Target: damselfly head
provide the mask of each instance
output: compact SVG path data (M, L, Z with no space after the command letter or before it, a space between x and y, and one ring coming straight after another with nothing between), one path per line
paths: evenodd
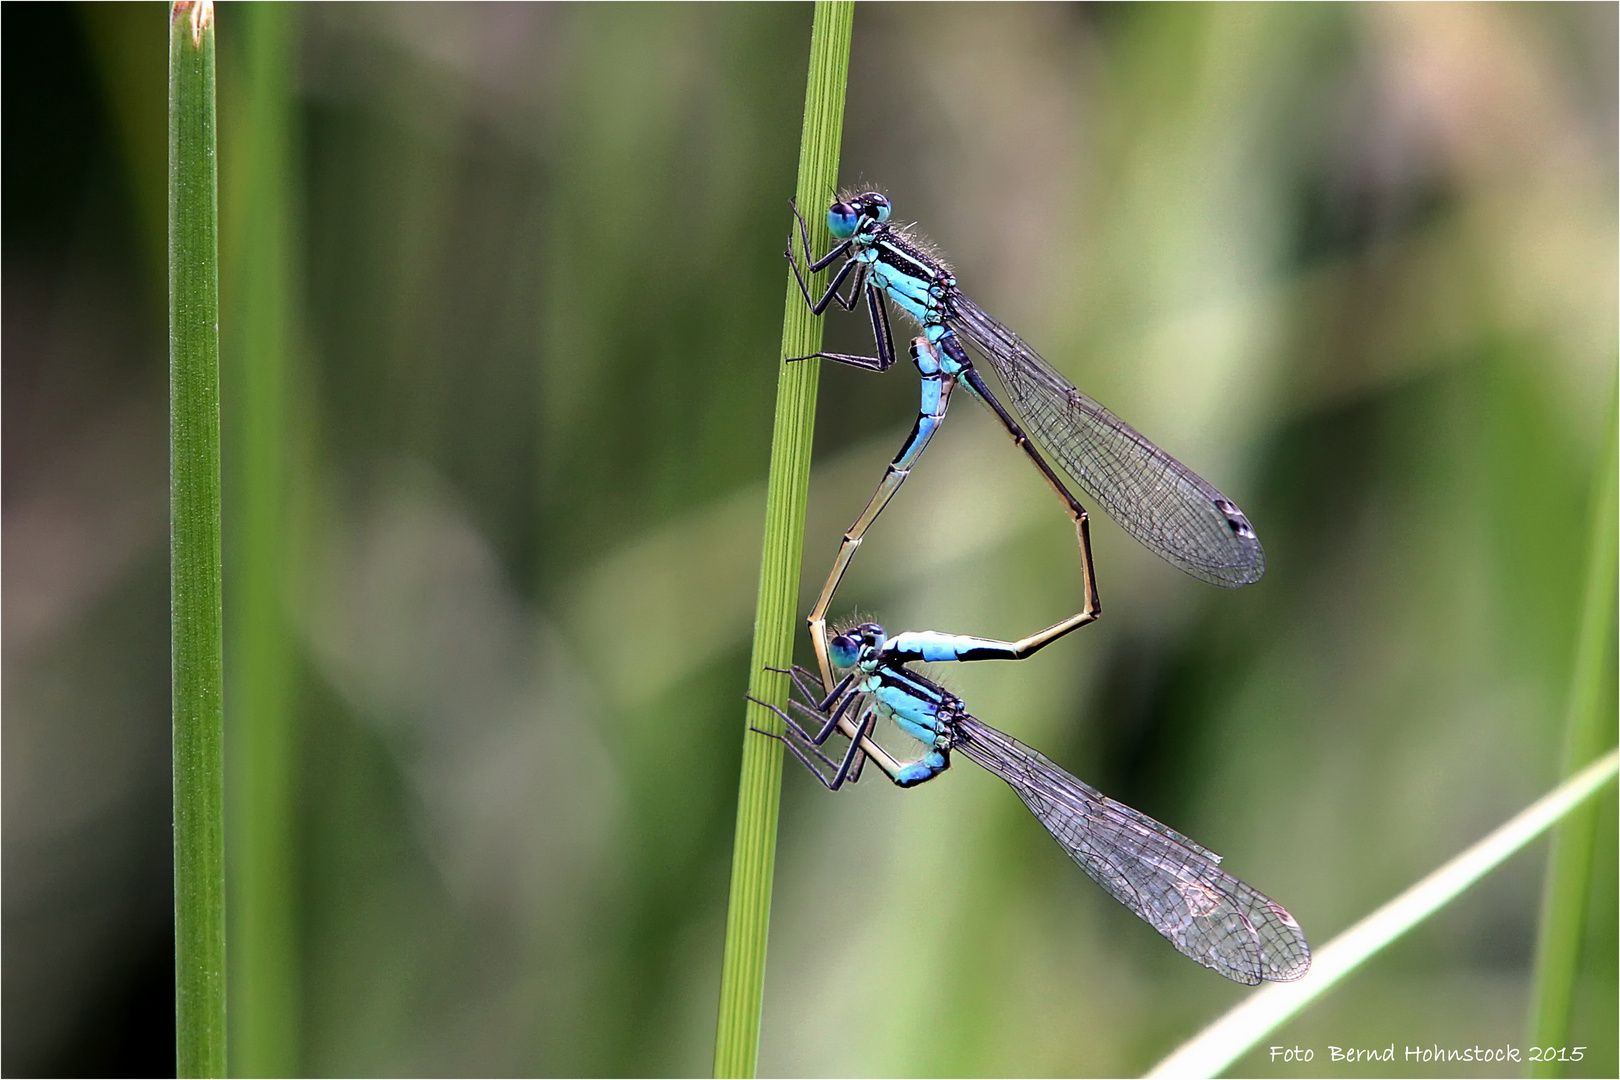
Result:
M830 658L835 667L842 669L854 667L879 651L886 639L883 627L877 623L867 622L854 626L835 635L829 642L828 649Z
M882 223L888 220L891 208L888 199L877 191L868 191L833 202L828 212L828 225L831 232L836 238L847 239L858 231L864 220Z

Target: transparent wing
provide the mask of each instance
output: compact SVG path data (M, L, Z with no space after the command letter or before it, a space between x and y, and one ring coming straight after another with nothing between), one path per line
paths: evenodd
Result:
M1212 486L1074 386L1011 331L958 293L946 322L984 354L1034 435L1102 508L1143 545L1196 578L1233 588L1259 580L1265 569L1264 551L1245 515Z
M1300 927L1284 908L1219 868L1220 857L1160 823L1104 795L1056 766L1041 754L967 714L958 714L954 722L958 738L955 749L1006 781L1080 867L1115 898L1165 937L1183 954L1237 982L1253 985L1263 980L1292 981L1309 969L1311 951Z

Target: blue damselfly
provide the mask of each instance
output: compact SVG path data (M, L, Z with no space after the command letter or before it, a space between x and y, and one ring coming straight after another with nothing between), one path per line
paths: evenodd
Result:
M1167 826L1110 798L1064 771L1043 755L970 715L959 698L906 666L911 662L966 659L984 643L979 639L929 632L885 636L882 626L866 622L829 640L829 655L836 668L847 672L826 697L817 697L814 672L801 667L790 673L803 700L790 700L790 712L768 705L787 725L787 734L762 733L780 739L830 791L856 780L869 754L899 787L911 787L932 779L949 768L951 752L959 752L1006 782L1078 865L1113 897L1155 929L1185 955L1235 981L1247 984L1298 979L1309 969L1311 951L1300 927L1284 908L1220 868L1220 857ZM872 742L876 721L885 716L925 747L922 758L900 765ZM836 730L850 739L847 751L836 762L819 750Z
M1265 572L1264 552L1246 516L1208 483L1070 383L1018 337L963 295L949 266L902 227L890 224L890 200L876 191L840 196L827 212L828 227L838 242L825 256L814 257L803 217L793 208L810 275L843 261L819 298L813 297L790 242L786 253L807 304L819 315L835 300L848 311L865 297L876 343L877 357L821 352L814 356L868 370L887 371L897 360L884 296L920 326L924 334L912 342L911 355L924 380L918 420L866 507L843 537L836 560L809 620L824 689L834 684L827 648L826 616L836 589L867 529L901 486L944 417L952 388L959 382L992 411L1064 503L1077 529L1084 582L1083 605L1077 614L1016 642L987 642L982 658L1023 658L1100 615L1094 577L1086 512L982 377L961 342L965 339L988 361L1018 413L1043 447L1131 536L1185 572L1217 585L1233 587L1253 582Z

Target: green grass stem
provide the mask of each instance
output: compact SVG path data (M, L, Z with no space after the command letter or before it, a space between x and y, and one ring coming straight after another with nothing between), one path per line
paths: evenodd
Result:
M179 1077L223 1076L226 1067L221 558L218 303L218 218L215 107L215 50L212 3L175 3L171 10L169 57L169 172L168 177L171 491L171 592L175 939L176 943L176 1066Z
M1297 982L1269 984L1253 992L1244 1001L1159 1063L1147 1077L1213 1077L1396 939L1463 892L1482 877L1584 803L1615 778L1620 762L1620 752L1612 751L1562 784L1481 840L1316 951L1310 972Z
M756 1070L775 855L783 751L780 743L748 729L779 730L780 722L769 710L750 702L745 709L742 759L714 1061L715 1077L752 1077ZM789 680L764 668L789 666L792 657L819 369L818 360L780 364L767 495L765 529L748 690L757 699L785 705ZM799 207L819 208L837 184L854 3L819 0L815 5L796 197ZM808 311L789 271L781 357L805 356L821 349L822 323ZM830 240L822 213L809 212L812 244L824 251Z
M1616 615L1617 529L1617 459L1620 455L1620 432L1613 412L1592 504L1592 519L1585 580L1566 719L1563 774L1572 775L1598 755L1613 736L1613 712L1603 710L1611 692L1606 676L1614 651L1613 627ZM1570 814L1554 831L1545 880L1530 1011L1529 1044L1535 1046L1565 1046L1568 1038L1590 884L1598 808L1589 804ZM1529 1075L1539 1077L1562 1075L1561 1062L1551 1058L1530 1064Z
M300 437L294 405L296 223L293 202L294 110L291 81L295 7L284 2L241 5L231 12L240 27L240 53L233 53L240 94L225 115L225 281L228 306L225 397L228 608L227 662L232 691L228 710L229 904L232 1073L249 1076L294 1076L300 1069L300 982L295 843L297 652L288 619L288 593L303 547L297 496Z

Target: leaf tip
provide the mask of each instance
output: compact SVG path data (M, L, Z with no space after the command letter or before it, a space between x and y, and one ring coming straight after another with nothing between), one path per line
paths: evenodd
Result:
M191 39L194 47L200 47L204 31L213 25L214 15L214 6L212 0L174 0L171 10L171 25L184 15L188 17Z

